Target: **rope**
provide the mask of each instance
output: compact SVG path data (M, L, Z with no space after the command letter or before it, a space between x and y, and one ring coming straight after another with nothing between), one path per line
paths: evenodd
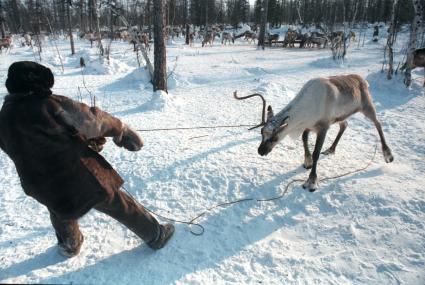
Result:
M196 236L200 236L204 234L205 228L199 223L194 222L214 209L220 207L225 207L236 204L245 202L252 201L259 203L265 202L269 202L281 199L286 195L291 185L297 182L302 182L306 180L302 179L292 179L286 186L283 192L279 195L274 197L258 199L254 198L244 198L236 200L223 202L212 206L208 208L188 221L184 221L171 218L162 215L145 207L147 211L156 216L175 223L188 224L190 233ZM373 155L366 165L360 168L337 175L324 178L318 181L320 182L332 180L346 176L366 170L372 164L375 159L377 151L378 145L379 144L375 143L375 147ZM192 226L197 226L200 230L199 232L193 231ZM134 199L134 198L123 186L123 188L127 193L130 196Z
M146 129L138 129L135 131L144 132L148 132L163 131L182 130L204 129L209 129L228 128L233 128L248 127L252 127L256 125L239 124L241 125L227 125L209 126L205 126L185 127L166 128Z

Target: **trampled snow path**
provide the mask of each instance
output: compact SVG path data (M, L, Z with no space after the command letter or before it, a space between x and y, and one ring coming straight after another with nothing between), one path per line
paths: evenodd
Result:
M424 120L425 99L422 87L422 71L417 71L414 86L409 90L402 85L400 76L389 82L381 72L382 46L369 43L363 48L352 47L345 64L332 62L329 50L272 48L261 51L240 41L234 46L215 46L211 48L185 47L178 42L168 47L168 58L170 69L178 56L176 69L169 79L170 95L152 93L144 70L138 69L136 59L129 46L123 43L113 43L112 65L100 64L87 43L77 42L78 55L70 58L67 42L61 41L59 45L65 61L65 73L61 74L59 61L52 48L47 49L43 62L53 69L56 77L55 92L90 102L89 96L83 87L78 61L81 54L89 59L85 79L99 106L119 117L136 129L210 125L258 123L260 115L260 102L256 100L236 101L231 96L235 89L241 94L261 91L276 111L290 101L305 82L314 77L357 72L368 80L384 131L395 158L393 164L385 164L380 149L372 166L363 172L321 183L318 191L310 194L297 185L290 190L284 199L271 203L245 203L216 209L200 219L206 230L203 236L197 237L190 234L186 226L178 224L175 236L167 247L156 252L149 249L129 231L108 217L93 211L80 220L85 239L81 254L73 259L65 259L57 253L54 234L45 208L24 195L13 165L3 152L0 156L0 282L14 283L141 284L221 284L225 283L302 284L425 284L425 179ZM108 143L103 153L126 180L126 188L146 206L170 217L187 219L220 202L247 197L268 197L281 193L288 182L295 178L306 178L308 174L301 166L303 156L301 140L285 139L267 158L256 155L260 137L259 130L230 129L141 133L146 143L144 149L137 153L127 152ZM352 117L335 155L321 158L317 173L322 177L332 176L364 166L372 156L377 139L376 130L361 114ZM34 60L31 49L16 47L9 54L0 56L0 93L5 96L4 82L8 66L15 60ZM333 127L324 145L329 146L336 134L337 128Z

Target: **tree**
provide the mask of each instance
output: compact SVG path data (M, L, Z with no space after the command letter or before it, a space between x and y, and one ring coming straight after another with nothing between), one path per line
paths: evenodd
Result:
M261 46L263 50L264 49L265 41L266 26L267 22L268 4L268 0L263 0L261 10L261 19L260 32L258 41L258 45L259 47Z
M186 31L185 32L185 44L188 45L190 44L190 37L189 32L190 34L189 16L188 11L188 0L184 0L184 24L185 22L184 27Z
M100 52L100 55L103 56L104 52L104 51L101 38L100 25L100 19L99 10L97 6L97 1L95 0L91 0L92 8L93 13L95 18L96 38L98 43L98 47Z
M155 0L154 3L154 64L153 91L162 90L167 92L167 85L166 62L166 58L165 35L165 12L164 14L165 6L165 0Z
M391 12L391 20L388 37L387 41L388 57L388 68L387 79L390 80L392 79L392 76L394 72L393 65L393 44L395 40L396 30L395 26L396 24L396 18L395 16L396 12L396 8L398 1L399 0L394 0Z
M5 29L4 20L3 11L2 0L0 0L0 27L1 37L4 38L5 38Z
M71 12L70 12L72 4L71 0L63 0L64 2L67 1L66 5L67 9L68 27L68 34L70 39L71 53L73 56L75 53L74 42L73 38L72 29Z
M422 4L420 0L411 0L413 1L414 11L414 17L413 21L411 25L411 30L407 54L405 76L404 82L407 87L409 87L410 86L412 81L411 76L411 71L413 68L413 54L416 48L417 36L417 31L423 17L423 9Z

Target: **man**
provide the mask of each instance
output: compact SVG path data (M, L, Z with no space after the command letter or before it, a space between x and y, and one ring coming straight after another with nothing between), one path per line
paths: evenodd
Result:
M83 242L83 236L79 230L78 219L93 208L110 216L126 226L154 249L161 249L175 232L172 224L160 225L154 217L130 196L120 190L123 180L107 161L99 153L106 141L105 137L112 137L115 144L130 151L139 151L143 145L142 141L136 133L118 119L95 107L90 107L63 96L53 95L51 89L54 83L54 78L50 69L34 62L23 61L14 63L9 67L6 87L9 93L5 98L0 114L0 147L14 162L24 190L27 195L31 196L48 208L51 221L56 233L60 252L69 257L77 255Z

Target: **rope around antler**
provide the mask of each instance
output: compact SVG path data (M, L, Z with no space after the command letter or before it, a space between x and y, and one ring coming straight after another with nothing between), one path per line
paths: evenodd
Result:
M162 215L145 207L145 209L151 213L156 216L175 223L187 224L189 227L190 233L194 235L199 236L203 235L206 229L199 223L194 222L212 210L219 207L226 207L231 205L250 201L254 201L258 203L275 201L280 199L284 197L287 193L291 185L297 182L303 182L305 179L292 179L286 186L283 192L279 195L274 197L268 198L259 199L253 198L244 198L236 200L223 202L212 206L208 208L188 221L184 221L171 218ZM373 162L376 156L378 144L376 141L373 155L366 165L360 168L337 175L336 176L326 177L320 180L319 182L336 179L366 170ZM201 231L195 232L191 227L194 226L198 227ZM123 188L134 200L134 197L123 187Z

